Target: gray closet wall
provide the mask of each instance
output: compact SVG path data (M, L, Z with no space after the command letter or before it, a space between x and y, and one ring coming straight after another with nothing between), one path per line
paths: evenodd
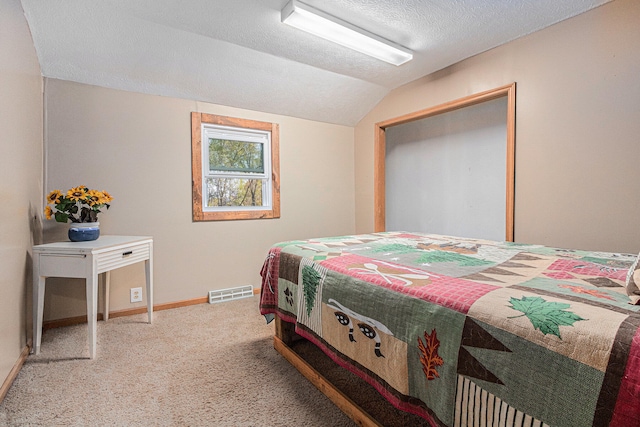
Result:
M507 97L497 99L443 114L392 127L386 129L385 185L386 209L386 229L390 231L396 230L413 231L496 240L501 241L505 239L506 216L506 133Z

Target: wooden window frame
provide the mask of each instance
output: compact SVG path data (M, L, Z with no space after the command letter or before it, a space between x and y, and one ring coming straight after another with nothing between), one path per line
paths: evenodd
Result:
M511 84L462 98L423 110L380 122L375 124L374 133L374 231L379 232L385 231L386 227L385 161L386 151L386 128L403 124L446 113L503 97L507 97L507 114L506 127L507 131L506 144L506 218L505 241L514 241L514 211L515 169L515 130L516 98L516 82Z
M280 217L280 193L279 170L279 125L275 123L263 122L252 120L203 113L191 112L192 164L192 207L193 221L245 220L250 219L271 219ZM203 210L203 187L202 162L202 123L208 124L266 131L271 132L271 209L208 211Z

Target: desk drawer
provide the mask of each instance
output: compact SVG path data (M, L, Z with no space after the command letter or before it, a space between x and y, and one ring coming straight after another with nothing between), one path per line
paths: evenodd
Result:
M80 254L42 254L38 256L39 262L39 272L40 276L53 277L85 278L87 273L86 255Z
M97 273L100 273L143 261L150 258L150 244L142 244L140 245L109 251L96 255Z

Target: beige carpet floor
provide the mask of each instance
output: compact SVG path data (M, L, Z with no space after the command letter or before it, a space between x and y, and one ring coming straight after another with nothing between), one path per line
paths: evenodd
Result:
M86 324L49 330L44 333L40 355L29 357L0 407L0 425L15 426L354 426L351 421L274 350L272 344L273 324L267 326L258 311L258 297L210 305L206 304L155 312L153 325L145 323L146 315L129 316L98 323L97 359L88 359L87 333Z

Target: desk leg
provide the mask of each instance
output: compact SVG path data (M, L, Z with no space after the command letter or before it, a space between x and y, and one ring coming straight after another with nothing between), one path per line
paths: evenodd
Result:
M153 317L153 264L152 253L149 259L145 261L146 288L147 299L148 321L151 325Z
M90 358L94 360L96 353L97 321L97 314L98 278L94 268L93 273L86 278L87 315L88 329Z
M106 322L109 318L109 309L110 287L110 271L106 271L104 274L104 308L103 317Z
M33 283L34 287L33 292L33 346L32 350L35 355L39 354L40 350L42 334L43 312L46 277L39 276L39 272L34 272Z

